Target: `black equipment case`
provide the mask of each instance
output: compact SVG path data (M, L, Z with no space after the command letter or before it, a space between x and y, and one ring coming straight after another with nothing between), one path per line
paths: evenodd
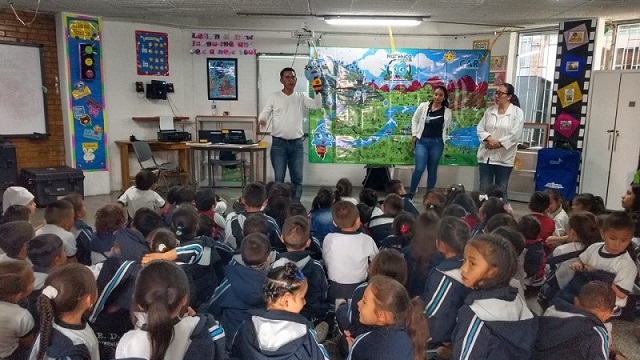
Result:
M9 187L17 184L18 176L17 166L16 151L14 145L7 141L0 140L0 190L3 190Z
M22 169L20 177L21 184L35 196L35 202L38 207L44 207L61 197L75 192L84 196L84 187L83 185L84 177L83 171L65 166L60 167L34 168Z

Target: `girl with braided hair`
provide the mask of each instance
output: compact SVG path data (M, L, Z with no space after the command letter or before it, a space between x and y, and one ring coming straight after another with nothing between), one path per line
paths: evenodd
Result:
M329 358L328 354L324 347L318 343L316 335L308 320L299 314L305 304L305 295L308 288L308 284L301 270L293 262L289 262L284 265L270 270L263 285L263 293L266 309L255 310L251 312L252 316L242 324L233 342L231 354L233 358L248 359L297 358L325 360Z
M40 318L40 332L31 353L30 360L58 359L62 358L76 360L100 360L98 341L94 332L85 320L84 315L95 303L97 296L96 282L93 273L85 265L74 263L55 268L48 276L41 294L37 301L37 307Z
M466 299L458 314L458 322L453 334L453 359L463 359L522 360L531 358L537 330L537 320L528 308L523 298L518 295L518 290L509 285L517 270L517 257L515 247L499 234L482 234L468 241L464 249L464 261L461 269L461 278L464 285L474 290Z

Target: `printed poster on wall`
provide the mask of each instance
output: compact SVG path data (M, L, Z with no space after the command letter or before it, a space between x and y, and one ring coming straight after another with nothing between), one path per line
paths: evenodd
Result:
M136 42L136 51L137 71L138 75L169 76L168 38L168 34L164 33L139 30L135 32Z
M191 39L191 54L198 55L227 56L237 56L244 55L255 56L256 52L254 44L254 35L245 33L229 33L217 32L213 33L193 31Z
M442 85L448 89L450 108L453 114L441 163L447 165L477 165L476 153L479 142L476 133L476 126L486 110L486 97L488 89L489 59L487 50L446 50L398 49L393 53L387 49L367 48L339 48L319 47L317 51L317 58L310 59L310 65L317 65L323 85L323 108L311 111L309 117L311 140L309 144L309 161L315 163L345 163L394 165L414 163L414 155L411 143L411 123L413 115L418 105L432 98L434 87ZM317 49L311 49L311 55Z
M69 77L69 104L71 128L72 148L72 167L83 170L108 170L107 157L106 118L104 111L104 97L101 55L102 53L100 19L94 17L66 14L64 18L65 30L65 48L69 60L67 66Z

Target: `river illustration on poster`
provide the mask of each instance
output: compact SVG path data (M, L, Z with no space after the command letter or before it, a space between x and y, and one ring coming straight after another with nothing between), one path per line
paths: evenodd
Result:
M412 117L419 103L431 100L435 86L445 86L449 94L449 106L453 114L441 163L447 165L476 165L476 153L479 142L476 133L476 126L486 110L490 61L486 50L446 50L398 49L393 53L387 49L318 47L310 49L311 56L306 75L312 84L319 78L322 83L323 108L311 111L309 115L309 161L313 163L336 163L393 165L414 164L414 153L410 145Z

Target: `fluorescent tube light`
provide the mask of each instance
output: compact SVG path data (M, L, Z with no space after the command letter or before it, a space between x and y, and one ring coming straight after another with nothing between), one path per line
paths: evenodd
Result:
M359 17L335 16L327 16L323 18L327 24L332 25L362 26L403 26L408 27L421 25L422 21L422 18L412 17L371 17L363 16Z

